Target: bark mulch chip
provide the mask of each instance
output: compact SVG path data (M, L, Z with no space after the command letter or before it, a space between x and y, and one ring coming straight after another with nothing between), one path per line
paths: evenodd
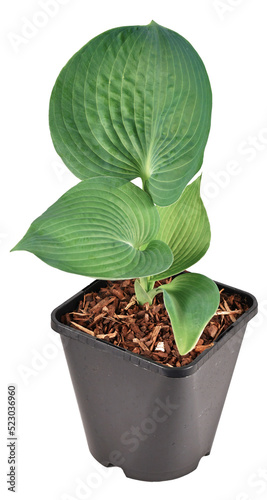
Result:
M187 365L206 349L211 348L219 335L223 332L245 312L249 307L245 300L238 294L227 294L224 289L220 290L220 304L217 311L205 328L194 349L184 356L180 355L176 346L168 314L163 303L163 294L158 294L150 307L148 303L142 306L137 303L134 293L134 280L122 280L114 282L108 281L106 287L101 288L99 292L92 292L85 294L83 300L81 300L76 311L67 313L61 318L62 322L97 338L107 341L170 367L178 367ZM156 282L156 286L170 282L172 277L160 282Z

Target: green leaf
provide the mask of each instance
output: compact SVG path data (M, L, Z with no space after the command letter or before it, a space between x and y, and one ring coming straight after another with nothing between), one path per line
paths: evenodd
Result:
M173 259L171 250L165 243L154 239L158 231L160 221L157 210L149 196L138 187L121 179L106 178L102 177L81 182L66 193L42 215L35 220L24 237L13 250L26 250L32 252L42 260L52 266L68 272L106 279L117 279L141 277L150 275L152 271L163 270L170 266ZM144 250L139 249L147 244Z
M137 300L140 305L144 305L146 303L150 303L148 304L152 305L154 297L159 293L161 293L160 287L154 288L154 284L155 282L150 280L149 278L141 278L135 280L135 292Z
M188 186L187 186L182 195L177 202L170 206L166 207L158 207L161 222L158 234L157 239L164 241L171 249L173 253L174 259L172 266L167 270L152 277L155 280L160 280L177 274L191 266L201 259L209 247L211 235L208 217L204 206L200 196L200 188L201 176Z
M220 296L217 285L210 279L202 275L194 273L186 273L178 276L170 283L159 287L163 292L164 303L169 315L172 325L175 340L180 354L185 355L194 348L206 325L215 313L219 304Z
M208 77L202 61L192 46L177 33L152 22L147 26L135 26L115 28L103 33L92 40L73 56L60 73L53 90L50 103L50 130L56 150L73 173L82 179L103 175L116 176L130 180L141 176L145 188L157 205L166 206L176 202L187 184L200 168L210 126L211 104L211 91Z
M140 305L144 305L146 303L152 304L152 299L145 289L141 286L140 282L137 278L134 283L135 290L135 294L138 302Z

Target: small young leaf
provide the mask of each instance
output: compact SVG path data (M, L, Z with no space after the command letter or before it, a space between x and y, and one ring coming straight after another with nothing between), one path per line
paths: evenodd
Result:
M138 302L140 305L144 305L146 303L152 304L152 300L151 298L147 292L141 285L139 279L136 279L134 284L136 297Z
M149 196L137 186L122 179L115 179L102 177L83 181L71 189L66 193L42 215L34 221L24 237L13 250L26 250L33 253L42 260L52 266L68 272L106 279L121 279L148 276L153 272L165 269L171 265L173 258L171 250L166 243L154 239L159 227L159 216L157 210ZM144 251L139 249L145 245Z
M149 280L150 279L144 278L139 279L141 280L137 279L135 281L135 292L137 300L139 304L143 305L148 302L151 306L152 305L154 297L159 293L161 292L160 287L154 288L153 289L154 283ZM142 286L142 282L143 280L147 280L147 284L146 282L147 287L146 289Z
M187 184L200 168L210 127L211 105L211 91L208 77L203 63L196 51L184 38L175 32L153 22L146 26L131 26L112 29L97 36L73 56L60 73L53 90L50 103L50 129L55 148L71 171L81 179L110 175L130 180L141 176L146 190L158 206L166 206L176 202Z
M166 207L158 207L161 222L157 238L168 244L172 251L174 256L174 260L172 266L165 271L152 277L155 280L160 280L177 274L196 263L206 252L210 243L210 227L208 217L204 206L200 196L200 189L201 175L196 180L186 187L182 195L177 202L170 206Z
M217 285L210 279L202 275L194 273L186 273L178 276L170 283L159 287L163 292L164 303L170 318L176 343L180 354L184 355L193 349L206 325L217 310L219 303L220 297Z

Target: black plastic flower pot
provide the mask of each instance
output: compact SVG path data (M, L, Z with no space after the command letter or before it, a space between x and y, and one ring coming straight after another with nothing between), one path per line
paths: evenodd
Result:
M238 293L247 298L249 309L219 337L212 348L205 351L190 364L179 368L168 367L65 325L61 321L62 315L75 309L85 293L92 291L98 291L106 282L97 280L53 311L52 316L52 328L60 334L90 450L95 459L105 466L120 466L127 477L149 481L162 481L180 477L191 472L198 466L199 460L210 452L231 379L248 321L257 313L257 301L251 294L217 283L219 287L231 293Z

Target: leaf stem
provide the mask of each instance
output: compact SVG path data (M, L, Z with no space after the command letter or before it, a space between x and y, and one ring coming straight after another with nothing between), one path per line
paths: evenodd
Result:
M135 280L135 290L136 298L139 304L143 305L148 302L151 306L152 305L154 297L159 293L163 291L159 288L161 287L156 288L152 288L154 287L154 281L151 280L149 276L144 278L140 278Z
M148 290L149 292L149 279L146 277L141 278L139 279L141 287L147 292Z

